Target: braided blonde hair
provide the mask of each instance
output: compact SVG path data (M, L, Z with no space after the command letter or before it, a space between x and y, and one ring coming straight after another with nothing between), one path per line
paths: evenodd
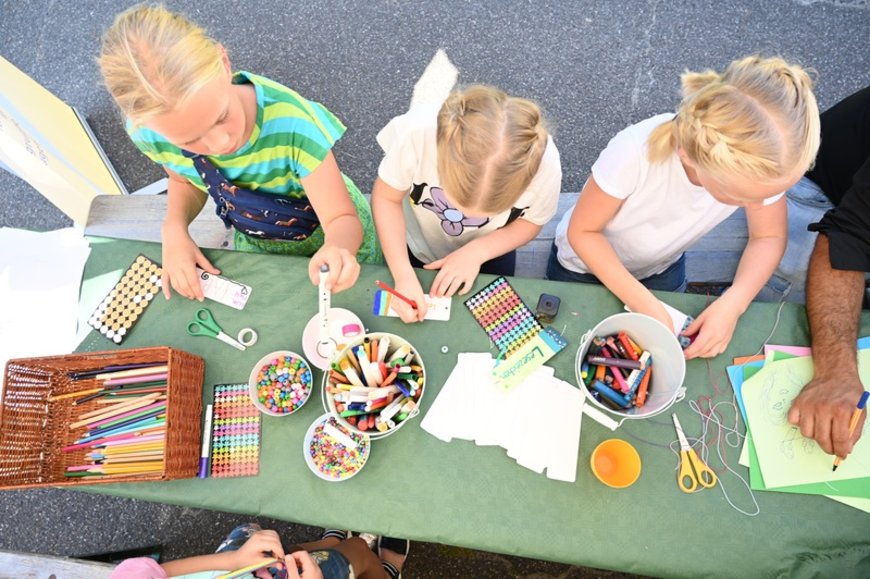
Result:
M539 168L548 140L548 131L538 105L532 101L510 96L496 88L480 85L473 85L468 88L451 93L440 109L437 122L437 167L442 186L454 201L462 207L491 215L510 209L526 189Z
M731 63L722 74L709 70L699 73L687 72L682 75L683 100L674 119L657 127L649 136L649 159L654 162L664 160L680 147L694 164L720 178L736 175L747 178L770 180L806 171L813 164L820 142L820 126L818 106L812 91L812 81L805 70L780 58L766 58L750 56Z
M223 50L201 27L159 5L143 5L133 7L118 15L103 37L101 50L98 61L105 84L124 115L137 125L155 116L169 112L224 71Z

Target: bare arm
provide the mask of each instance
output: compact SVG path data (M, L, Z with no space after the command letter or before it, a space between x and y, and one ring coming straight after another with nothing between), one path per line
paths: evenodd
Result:
M284 553L278 534L271 530L264 530L254 533L237 551L228 551L181 559L165 563L161 565L165 572L171 577L205 571L230 571L242 568L273 557L283 559Z
M204 297L195 269L197 265L206 271L216 274L220 273L203 254L189 234L188 227L200 212L207 199L207 195L193 185L188 180L169 169L165 169L169 177L167 196L167 210L162 229L163 291L167 300L171 296L170 287L185 297L202 301Z
M512 251L534 239L541 230L540 226L519 217L513 222L482 237L476 238L460 248L455 250L445 257L425 266L425 269L440 270L433 281L430 292L434 296L451 296L457 292L462 296L470 291L483 263Z
M727 348L740 317L775 270L785 250L787 242L787 216L786 201L784 197L767 206L761 205L746 207L746 213L749 239L741 257L732 286L698 316L685 332L689 335L698 333L697 339L685 351L686 358L718 356Z
M864 388L859 379L857 366L856 345L864 288L864 274L858 271L832 269L830 262L828 237L819 233L809 264L807 283L807 310L812 337L814 377L794 400L788 416L789 422L798 426L805 437L814 439L824 451L844 458L849 453L860 436L866 413L862 416L854 436L849 438L848 427L851 416Z
M331 151L313 172L300 180L324 231L325 243L309 261L309 276L313 284L317 285L319 281L319 272L321 264L328 264L330 272L327 287L336 293L353 286L359 274L359 266L356 260L356 255L362 243L363 237L363 228L334 156Z
M576 253L599 280L633 311L651 316L663 323L666 327L671 328L672 324L669 316L657 298L635 278L624 266L610 243L602 232L605 227L617 213L622 205L623 201L609 195L600 188L594 177L590 176L581 193L571 218L568 229L568 241Z
M372 193L372 212L380 243L397 291L419 304L424 304L424 293L407 255L406 228L402 204L405 193L390 186L379 177L375 181ZM419 307L416 311L400 300L393 300L393 307L405 323L424 320L426 307Z

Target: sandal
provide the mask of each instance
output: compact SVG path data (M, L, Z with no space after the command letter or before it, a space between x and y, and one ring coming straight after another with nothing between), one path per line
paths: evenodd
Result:
M373 552L377 552L377 547L380 537L380 536L365 532L361 532L354 535L364 540L368 546Z
M406 539L395 538L382 536L378 540L378 555L381 559L382 565L384 569L391 579L401 579L401 571L393 564L384 560L382 554L382 549L387 549L401 556L407 558L410 547L410 542Z
M345 540L351 536L351 532L347 530L329 529L324 529L319 539L323 540L331 538L335 538L341 541Z

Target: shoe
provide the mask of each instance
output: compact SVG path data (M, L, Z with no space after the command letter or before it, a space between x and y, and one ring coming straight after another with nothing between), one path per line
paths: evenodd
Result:
M341 541L351 537L351 532L347 530L328 529L324 529L321 534L320 539L322 540L330 538L335 538Z
M381 559L382 565L385 570L391 579L401 579L401 571L397 568L393 564L383 560L382 553L382 549L387 549L392 551L401 556L407 557L410 547L410 542L406 539L395 538L382 536L378 540L377 546L378 548L378 555Z
M369 548L372 552L377 552L378 543L380 536L369 533L363 532L355 535L357 536L365 541Z

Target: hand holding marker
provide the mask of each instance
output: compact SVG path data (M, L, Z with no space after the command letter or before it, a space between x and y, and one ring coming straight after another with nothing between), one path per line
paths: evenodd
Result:
M403 295L388 285L384 283L379 280L378 279L375 283L378 287L400 299L410 305L414 310L418 310L418 306L416 302Z

